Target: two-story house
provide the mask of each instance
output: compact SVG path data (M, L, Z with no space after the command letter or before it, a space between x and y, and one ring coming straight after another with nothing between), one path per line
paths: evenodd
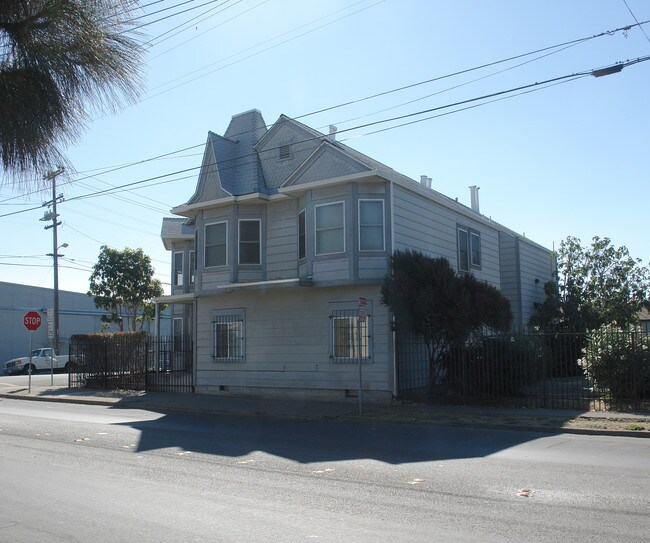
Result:
M471 208L430 189L430 179L413 180L337 141L334 126L327 136L283 115L268 130L260 112L253 110L234 116L223 136L209 132L196 190L188 202L171 210L181 218L164 218L161 234L166 248L172 252L172 293L158 301L172 304L175 334L192 334L195 346L194 375L196 391L215 393L294 394L329 398L355 395L360 382L358 362L361 358L364 397L389 400L396 392L395 347L389 310L380 303L380 288L394 250L412 248L433 256L444 256L458 269L494 284L510 299L517 327L525 325L536 301L543 301L543 284L552 277L551 252L480 214L477 188L473 188Z

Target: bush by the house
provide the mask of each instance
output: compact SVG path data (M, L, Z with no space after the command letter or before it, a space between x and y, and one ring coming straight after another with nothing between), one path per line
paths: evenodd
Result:
M464 345L450 349L444 358L447 384L455 392L470 397L488 397L499 398L520 396L523 392L523 388L540 380L543 371L544 353L543 344L537 336L515 335L511 336L481 336Z
M583 350L583 356L579 362L586 375L593 383L599 392L608 394L612 402L620 404L645 398L650 397L650 336L638 327L623 329L614 324L604 325L588 334L586 346Z

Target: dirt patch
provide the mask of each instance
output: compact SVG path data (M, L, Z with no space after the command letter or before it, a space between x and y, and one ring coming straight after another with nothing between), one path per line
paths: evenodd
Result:
M582 416L573 418L553 416L531 416L524 413L520 415L489 413L468 413L448 411L442 411L434 409L412 409L402 406L395 406L390 408L365 414L370 417L380 417L384 420L430 423L439 425L462 426L477 426L513 428L542 429L546 431L554 429L573 429L619 431L632 432L650 432L650 417L627 417L623 418L595 416Z

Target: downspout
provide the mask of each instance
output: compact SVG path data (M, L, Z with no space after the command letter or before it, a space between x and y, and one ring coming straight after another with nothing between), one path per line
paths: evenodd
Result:
M192 378L192 392L196 394L197 384L197 367L198 363L197 346L198 320L198 299L195 297L192 304L193 310L193 316L192 323L193 325L192 342L193 351L192 355L193 359Z
M154 362L153 360L155 370L157 373L159 366L159 353L160 331L160 306L159 302L155 301L154 303L155 309L155 322L154 353ZM149 373L145 372L145 380L148 374Z
M392 393L393 399L397 398L398 393L397 376L397 364L396 341L396 333L394 323L394 317L393 315L391 328L392 332L392 355L393 377L393 382ZM394 187L392 179L389 183L390 214L390 246L389 263L394 251Z

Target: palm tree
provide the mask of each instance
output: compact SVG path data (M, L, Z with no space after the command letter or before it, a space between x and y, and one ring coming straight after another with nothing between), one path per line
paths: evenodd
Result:
M30 186L50 169L67 162L61 150L62 146L78 138L89 117L89 111L106 111L136 100L142 88L140 69L143 51L133 31L135 10L139 9L139 0L0 0L0 157L5 175L13 184Z

